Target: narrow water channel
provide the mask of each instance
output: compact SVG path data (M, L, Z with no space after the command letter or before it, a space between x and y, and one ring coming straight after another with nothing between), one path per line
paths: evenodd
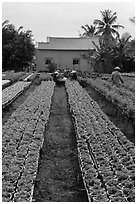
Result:
M84 188L78 161L77 152L77 148L75 132L71 117L69 110L69 106L68 104L66 91L64 86L56 86L54 92L49 120L48 124L45 130L44 137L44 142L43 147L40 153L39 166L34 189L33 200L35 202L88 202L87 194Z

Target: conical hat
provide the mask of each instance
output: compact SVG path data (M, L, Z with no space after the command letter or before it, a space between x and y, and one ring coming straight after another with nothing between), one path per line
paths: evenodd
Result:
M115 70L121 70L118 66L113 69Z
M72 70L71 73L76 73L76 71L74 70Z

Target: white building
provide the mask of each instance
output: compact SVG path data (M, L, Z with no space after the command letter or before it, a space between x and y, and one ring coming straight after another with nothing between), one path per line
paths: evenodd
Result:
M50 62L54 62L57 66L58 69L64 69L68 68L69 69L73 69L77 70L78 69L82 71L86 71L91 70L91 68L87 61L88 60L83 59L81 55L91 49L95 48L94 44L91 42L94 41L99 46L98 37L88 38L83 37L85 38L59 37L48 37L46 42L38 42L36 58L36 70L39 71L46 71Z

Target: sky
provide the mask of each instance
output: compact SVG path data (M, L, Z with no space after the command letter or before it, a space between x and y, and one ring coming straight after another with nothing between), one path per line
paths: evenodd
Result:
M64 2L51 1L49 2L43 1L45 2L35 2L37 1L31 2L6 2L2 1L2 22L7 19L11 24L15 25L16 29L23 25L23 30L31 30L35 41L46 41L48 36L58 36L77 37L84 31L80 26L87 24L91 25L95 19L101 19L101 11L108 9L112 11L112 13L117 12L117 18L116 24L120 24L124 26L124 29L120 28L118 31L122 34L126 32L130 33L132 37L135 37L135 25L130 22L129 18L135 16L135 5L134 1L126 2L119 1L111 2L112 1L106 2L99 1L94 2L90 1L76 2L72 1Z

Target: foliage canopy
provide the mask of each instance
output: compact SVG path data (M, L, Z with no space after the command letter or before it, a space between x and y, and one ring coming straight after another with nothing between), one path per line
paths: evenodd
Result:
M28 30L26 31L22 31L23 27L21 25L17 30L14 25L10 24L8 20L5 20L2 24L2 66L4 71L8 70L21 71L22 71L28 67L31 63L33 59L35 52L35 47L32 41L32 31Z
M132 39L131 35L128 33L124 33L120 38L120 35L118 31L119 28L124 28L124 26L119 24L116 24L117 17L116 12L112 13L112 11L108 10L104 10L106 11L101 11L102 19L96 19L93 21L93 25L87 25L80 27L85 30L84 31L83 36L93 37L94 36L98 36L99 40L99 46L98 46L93 42L93 43L96 48L95 50L90 50L88 54L83 54L83 58L87 59L94 71L97 71L98 69L99 64L102 64L104 72L106 72L106 71L105 67L109 64L113 66L120 66L123 72L127 72L134 71L135 69L135 39ZM130 22L135 22L135 18L130 18Z

